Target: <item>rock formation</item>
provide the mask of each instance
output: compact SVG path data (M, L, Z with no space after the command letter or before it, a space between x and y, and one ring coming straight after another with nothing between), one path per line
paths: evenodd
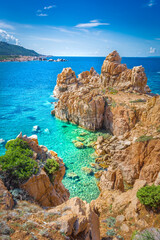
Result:
M138 190L146 185L146 181L144 180L136 180L133 189L126 191L128 192L123 192L108 190L107 189L101 192L100 196L94 201L92 201L92 204L94 207L98 212L102 212L104 209L102 208L109 206L111 203L112 205L112 211L116 212L118 214L117 215L123 210L125 210L125 218L129 219L130 217L137 218L138 216L138 206L141 205L139 202L138 198L136 196ZM106 201L106 202L102 204L102 201Z
M113 87L117 89L118 90L125 90L133 92L133 91L140 92L144 93L147 82L147 78L144 72L144 68L142 66L134 67L132 70L127 68L126 64L121 64L121 59L117 51L114 51L108 55L104 61L101 71L101 82L104 87Z
M134 109L127 109L123 104L123 99L121 99L122 103L121 107L112 96L119 91L128 92L136 92L140 94L146 92L146 87L147 79L142 66L133 68L132 70L128 69L126 65L121 63L121 59L118 53L115 51L107 56L103 64L101 74L100 76L92 67L90 71L82 72L76 79L75 72L70 68L63 69L62 73L57 76L57 84L54 90L54 95L60 100L55 104L55 108L52 112L52 114L64 121L69 121L90 130L95 130L103 128L110 130L113 134L120 135L134 127L137 121L137 115Z
M65 166L62 159L58 157L56 153L53 151L49 151L46 147L42 145L38 145L38 141L36 135L30 136L32 137L27 137L25 134L23 137L21 133L18 137L23 140L28 142L29 145L33 151L33 158L38 161L40 160L44 161L48 158L54 158L59 164L59 169L54 175L54 184L52 184L48 176L42 167L38 175L33 175L28 181L21 185L21 188L27 191L31 197L33 197L40 205L49 207L54 206L56 206L63 203L64 201L68 200L70 195L68 190L66 189L62 183L62 180L65 174Z
M136 179L146 180L148 184L149 183L153 183L156 179L160 170L160 139L156 139L152 140L143 142L137 142L133 144L124 150L119 151L118 153L114 155L114 161L116 161L119 169L121 170L123 178L123 180L129 184L133 184L134 183Z
M50 223L50 225L59 230L63 233L67 235L65 236L72 237L73 239L94 240L100 240L99 221L97 214L92 210L89 204L84 201L83 201L77 197L75 197L60 205L48 211L50 213L55 214L58 212L60 216L57 220L56 222Z
M61 74L59 74L57 80L57 84L54 91L55 97L59 97L59 101L55 106L55 116L65 121L69 121L79 125L87 129L95 130L103 127L103 117L105 106L105 100L103 96L101 96L101 91L93 86L88 86L88 82L93 81L93 79L97 79L97 74L93 68L92 68L90 72L84 72L80 74L78 79L75 78L75 73L69 68L63 70ZM70 75L67 73L70 72Z

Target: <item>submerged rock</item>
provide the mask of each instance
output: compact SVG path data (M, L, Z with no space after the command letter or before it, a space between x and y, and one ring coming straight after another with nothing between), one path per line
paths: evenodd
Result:
M81 132L80 135L81 136L85 136L89 134L85 132Z
M67 174L68 177L72 179L78 179L79 177L75 172L71 172Z
M50 131L47 127L45 130L44 128L44 133L49 134L50 134Z
M85 148L84 144L81 142L75 142L74 144L76 148L82 149Z
M90 168L86 167L82 167L82 171L83 171L88 175L93 175L93 170Z
M83 142L86 140L82 137L76 137L78 141Z

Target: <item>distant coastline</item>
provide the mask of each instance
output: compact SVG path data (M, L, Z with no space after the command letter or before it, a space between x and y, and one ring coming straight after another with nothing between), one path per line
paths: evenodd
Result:
M10 55L0 55L0 62L21 62L36 61L41 61L56 62L64 62L69 60L67 60L62 58L54 59L51 58L47 56L26 56L16 55L18 56Z

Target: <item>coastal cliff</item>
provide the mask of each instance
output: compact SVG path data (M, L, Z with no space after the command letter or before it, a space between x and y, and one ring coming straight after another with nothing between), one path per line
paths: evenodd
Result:
M1 169L0 182L0 208L3 219L0 223L0 236L2 239L6 239L10 238L14 240L23 238L28 240L28 236L38 239L69 239L100 240L99 219L95 211L91 208L90 204L77 197L69 199L70 193L62 184L62 180L65 174L65 166L62 159L58 157L57 153L51 150L50 151L44 146L38 144L38 140L36 134L29 137L20 133L15 140L8 141L6 145L6 154L0 158ZM12 159L15 163L13 165Z
M85 148L92 147L96 150L92 155L96 160L90 164L90 168L83 166L84 174L95 175L100 192L99 197L89 203L77 197L69 199L70 194L61 181L65 174L65 166L62 159L58 157L57 153L38 143L36 134L29 137L20 133L16 139L6 143L6 154L0 158L1 167L0 192L0 205L2 220L0 224L0 233L5 239L10 235L11 239L48 239L107 240L138 240L145 236L155 240L160 239L159 229L160 223L160 96L151 94L147 82L143 66L127 69L126 65L121 63L121 58L115 50L105 58L100 76L93 68L76 76L74 71L70 68L66 68L57 76L57 84L54 90L54 95L59 99L52 113L56 117L76 124L82 127L93 131L103 129L103 134L98 131L98 138L87 144L84 136L88 133L83 132L77 137L78 145L76 140L72 141L79 151L85 151Z
M136 239L137 231L143 231L155 237L157 233L155 229L159 227L159 210L152 212L154 210L149 207L147 209L138 198L137 193L147 186L157 186L157 192L160 184L160 96L152 94L147 84L147 78L142 65L129 70L126 65L121 63L121 59L118 52L114 51L107 56L103 63L100 76L92 67L90 71L82 72L76 79L75 72L70 68L63 69L62 73L58 75L57 84L54 90L54 94L58 99L52 114L64 121L68 121L76 124L86 129L93 131L103 129L110 132L113 136L108 138L99 135L97 141L92 145L95 149L96 163L101 170L95 173L95 177L99 179L98 186L101 192L98 198L91 202L91 207L99 214L100 224L100 231L102 239L106 237L106 233L110 239L123 239L127 240L131 239ZM160 205L160 198L156 203ZM152 217L152 221L148 220ZM143 229L148 228L148 230Z
M134 127L137 121L139 121L137 114L131 103L138 100L138 98L144 98L143 102L148 100L149 96L143 93L151 92L147 85L147 78L144 72L143 66L135 67L130 71L125 64L121 64L121 59L118 53L114 51L105 58L100 75L93 68L89 71L84 72L78 75L76 79L75 72L70 68L63 69L62 73L57 76L57 84L53 93L59 100L55 105L55 109L51 112L58 118L62 120L69 121L74 123L89 130L96 130L104 128L115 135L120 135Z

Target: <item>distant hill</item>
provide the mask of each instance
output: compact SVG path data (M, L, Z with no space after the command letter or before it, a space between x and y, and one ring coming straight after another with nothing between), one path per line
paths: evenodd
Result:
M0 41L0 55L15 55L30 56L39 56L39 54L33 50L30 50L20 46L11 44L4 42Z

